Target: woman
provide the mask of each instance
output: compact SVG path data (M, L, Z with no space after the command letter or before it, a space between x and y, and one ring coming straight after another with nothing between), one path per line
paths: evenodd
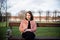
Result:
M29 12L26 12L25 17L25 19L21 21L21 23L19 29L21 33L22 31L22 37L26 40L34 40L35 38L35 34L34 33L36 30L36 24L34 20L33 21L33 16L31 11L27 11Z

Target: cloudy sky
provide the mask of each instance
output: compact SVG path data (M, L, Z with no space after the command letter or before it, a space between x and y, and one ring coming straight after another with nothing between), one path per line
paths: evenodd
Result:
M31 10L36 11L41 10L45 11L49 10L52 11L56 10L60 10L60 0L7 0L7 7L9 8L6 10L12 14L12 16L16 16L17 15L19 11L24 10L28 10L26 11ZM38 15L36 12L35 15Z

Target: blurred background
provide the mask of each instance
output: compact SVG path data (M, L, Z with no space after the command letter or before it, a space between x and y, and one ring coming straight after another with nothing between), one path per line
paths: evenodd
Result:
M24 19L24 15L25 16L24 14L27 12L25 11L32 11L33 17L34 15L34 20L36 21L37 27L37 31L35 32L36 36L43 37L60 37L60 0L0 0L0 39L1 39L5 40L7 35L12 36L21 36L21 34L19 30L19 26L22 19Z

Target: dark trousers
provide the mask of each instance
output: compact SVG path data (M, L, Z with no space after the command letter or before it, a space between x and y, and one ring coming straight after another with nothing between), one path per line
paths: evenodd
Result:
M23 33L22 32L22 37L26 40L35 40L35 34L32 32L28 31Z

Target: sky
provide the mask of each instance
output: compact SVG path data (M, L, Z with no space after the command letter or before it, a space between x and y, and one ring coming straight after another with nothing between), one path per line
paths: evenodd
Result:
M45 11L50 10L48 11L60 10L60 0L7 0L7 8L8 6L7 12L10 12L12 16L17 16L18 15L18 11L19 12L22 10L27 10L27 11L31 10L36 12L37 13L33 14L37 16L39 15L37 12L38 10L42 10ZM43 15L45 15L44 13Z

